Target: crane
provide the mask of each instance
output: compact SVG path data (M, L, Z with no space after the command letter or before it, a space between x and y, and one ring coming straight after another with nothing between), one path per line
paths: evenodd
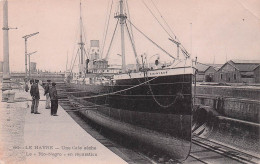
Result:
M23 38L25 39L25 77L27 80L27 54L28 56L27 51L27 39L35 35L39 34L39 32L34 33L30 34L29 34L22 37Z

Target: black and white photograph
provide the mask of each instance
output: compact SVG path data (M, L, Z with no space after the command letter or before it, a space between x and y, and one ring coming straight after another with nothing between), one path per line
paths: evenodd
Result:
M0 101L0 164L170 164L260 164L260 0L254 0L0 0Z

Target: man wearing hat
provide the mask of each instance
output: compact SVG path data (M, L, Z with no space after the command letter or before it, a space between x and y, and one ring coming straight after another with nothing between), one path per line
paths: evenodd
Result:
M44 91L44 96L46 96L46 102L45 109L50 109L50 99L49 92L51 85L51 80L47 80L47 83L45 84Z
M34 83L34 79L30 79L30 92L31 98L32 96L33 97L31 91L32 89L32 87ZM33 98L32 98L31 112L32 113L34 113L34 103Z
M30 93L32 97L32 102L31 113L37 114L41 114L38 112L38 108L40 96L39 91L38 84L39 80L34 80L34 82L31 87Z
M59 116L57 115L58 103L58 97L56 87L56 83L54 82L53 81L52 86L49 90L49 93L51 101L51 116Z

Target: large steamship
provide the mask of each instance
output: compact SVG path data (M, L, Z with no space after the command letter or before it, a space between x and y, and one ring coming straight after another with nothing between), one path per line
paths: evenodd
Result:
M114 16L118 22L117 23L121 28L121 50L122 68L108 66L107 56L100 60L99 49L99 41L91 41L90 52L88 55L84 48L84 43L82 37L82 26L81 28L79 54L80 59L79 68L79 72L75 73L71 70L67 79L68 92L70 99L84 105L87 108L79 111L86 117L96 123L115 132L125 135L139 144L151 147L167 154L177 160L181 161L187 158L190 150L191 142L191 126L192 104L192 81L194 73L194 69L189 54L176 38L171 38L169 42L173 42L176 46L178 56L174 57L159 46L159 45L152 41L156 46L172 58L171 63L160 66L157 59L153 68L145 66L144 62L139 62L134 43L133 41L131 42L136 61L136 66L132 71L128 70L125 63L124 30L127 30L129 39L133 39L131 32L128 27L132 26L139 30L131 21L124 12L124 7L125 0L119 0L119 12ZM179 58L180 51L185 58ZM147 39L151 41L148 36L144 35ZM80 20L82 25L82 19L80 15ZM109 49L107 54L109 56Z

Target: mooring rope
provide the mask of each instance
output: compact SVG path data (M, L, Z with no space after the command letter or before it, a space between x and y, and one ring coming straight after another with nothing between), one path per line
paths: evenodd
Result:
M182 96L185 94L182 93L183 91L183 83L185 82L184 79L185 72L185 68L184 66L183 80L182 84L181 82L182 86L181 89L181 95L178 95L178 93L175 97L175 98L172 103L168 104L169 105L164 105L159 102L156 98L153 92L149 82L147 80L149 88L149 89L155 102L161 107L163 108L167 108L173 105L173 103L174 105L178 97L180 97L182 94ZM186 64L186 59L185 61L185 66ZM144 77L147 78L147 76Z
M80 97L72 98L75 99L88 99L93 98L106 96L111 95L122 92L135 88L145 84L157 78L159 78L157 77L159 76L155 77L151 79L140 84L136 85L132 87L121 90L115 92L109 93L98 95L90 96Z
M149 82L147 81L148 82L148 86L154 100L159 106L163 108L167 108L171 106L175 103L178 96L177 94L173 102L167 105L164 105L159 102L156 98L153 92ZM147 78L146 75L145 78Z

